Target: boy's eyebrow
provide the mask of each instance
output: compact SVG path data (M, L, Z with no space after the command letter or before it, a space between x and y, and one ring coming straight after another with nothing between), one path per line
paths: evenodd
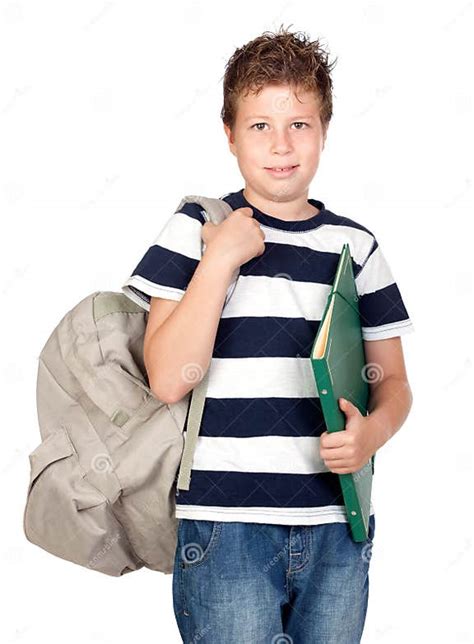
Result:
M245 119L244 118L244 122L255 119L271 119L271 117L269 116L261 115L258 115L254 116L250 116ZM301 119L306 119L306 120L310 119L314 119L314 115L302 115L300 116L293 116L289 118L296 120Z

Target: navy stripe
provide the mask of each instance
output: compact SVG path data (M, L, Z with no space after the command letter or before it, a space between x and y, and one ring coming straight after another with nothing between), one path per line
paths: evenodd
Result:
M251 259L240 267L240 274L244 275L276 277L283 277L287 279L304 282L314 282L329 285L333 283L341 253L323 252L306 247L272 242L265 242L265 254ZM360 270L360 266L352 259L352 266L354 274Z
M253 507L251 506L279 508L320 507L328 505L343 505L344 503L338 475L331 472L324 472L316 474L288 474L268 473L224 472L201 470L192 470L190 490L180 490L176 500L177 504L188 505Z
M245 438L263 436L309 437L320 437L326 430L320 400L317 396L313 398L291 398L283 397L261 398L206 398L203 414L202 424L199 435L210 437L232 437Z
M218 327L213 353L214 358L270 357L309 357L321 321L309 321L304 318L266 317L234 317L232 318L221 318Z
M167 249L158 245L154 245L150 247L131 275L138 275L152 282L162 285L185 290L191 279L196 269L199 262L196 260Z
M374 292L362 295L359 300L359 310L363 326L368 327L372 327L405 320L409 317L401 296L400 292L396 283L393 283L385 287Z
M183 213L187 215L192 218L201 222L199 223L205 224L206 220L204 216L201 211L204 209L199 204L192 202L186 202L180 210L175 212Z

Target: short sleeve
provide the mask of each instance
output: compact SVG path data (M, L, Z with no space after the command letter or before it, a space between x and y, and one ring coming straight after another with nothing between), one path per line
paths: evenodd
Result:
M121 287L124 294L137 304L149 312L151 297L159 297L177 301L181 300L192 277L202 257L202 241L201 237L202 227L206 221L200 204L188 202L183 205L180 210L171 215L160 232L130 275Z
M398 286L395 281L389 265L377 241L374 237L371 249L355 279L356 286L359 298L359 309L361 320L363 340L377 340L400 336L415 330L404 303Z

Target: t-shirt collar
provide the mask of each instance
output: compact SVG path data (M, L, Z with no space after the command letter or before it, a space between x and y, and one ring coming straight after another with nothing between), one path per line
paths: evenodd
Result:
M330 212L326 210L324 202L310 198L306 201L317 208L320 212L307 219L291 221L280 219L262 211L257 208L247 200L244 194L244 187L236 192L227 194L222 197L234 210L241 207L249 207L252 209L254 218L263 225L273 228L290 231L304 231L314 229L325 223L330 219Z

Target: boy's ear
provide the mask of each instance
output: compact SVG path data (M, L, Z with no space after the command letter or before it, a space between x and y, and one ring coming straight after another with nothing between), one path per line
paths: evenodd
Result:
M228 142L229 148L232 154L236 155L235 142L234 137L230 128L228 125L224 124L224 129Z

